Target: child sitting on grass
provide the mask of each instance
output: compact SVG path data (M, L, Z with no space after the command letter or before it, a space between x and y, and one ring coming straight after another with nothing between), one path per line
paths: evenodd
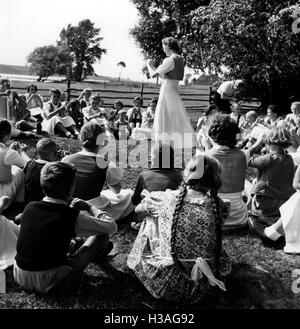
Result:
M27 161L31 160L23 150L21 146L17 141L13 143L8 147L9 142L11 133L11 127L10 123L6 120L1 120L0 123L0 196L7 196L10 198L10 202L16 201L20 202L24 202L24 179L22 170L25 166Z
M25 289L45 294L61 288L66 289L71 287L77 274L82 272L89 263L94 260L99 260L107 255L113 248L113 244L109 240L109 235L116 232L117 226L110 216L106 213L95 209L82 200L76 199L70 204L75 187L75 167L69 164L60 162L52 162L45 165L41 172L41 184L45 197L42 201L32 202L27 205L22 215L20 232L17 244L17 252L13 275L16 282ZM76 236L87 237L85 243L74 253L68 255L71 239Z
M49 162L53 162L58 160L57 154L58 150L58 146L55 141L49 138L44 138L39 141L36 146L36 151L38 156L38 160L31 159L26 165L23 171L25 180L25 205L32 201L39 201L43 199L44 195L40 182L40 175L41 171L45 164Z
M130 108L127 112L128 121L130 126L131 131L132 130L137 127L138 128L141 126L142 122L142 109L143 101L141 97L135 97L133 101L134 107Z
M72 99L68 105L69 111L69 115L71 116L75 123L77 128L78 129L80 130L83 124L84 118L81 109L79 100L75 99L73 101Z
M151 192L144 191L145 198L137 207L135 211L144 218L143 222L127 261L129 268L133 270L135 274L149 292L156 298L163 298L172 302L191 303L200 302L207 293L216 285L221 289L225 291L225 286L221 279L231 271L231 262L222 247L222 224L230 206L217 197L217 192L221 184L221 169L217 160L204 154L199 154L189 162L184 173L184 184L178 191L171 190Z
M19 226L14 224L13 222L9 220L4 216L2 214L5 209L6 209L10 202L9 197L5 196L1 196L0 199L0 269L5 269L13 264L16 253L16 246L17 240L19 233Z
M252 231L260 237L266 246L273 247L279 247L285 236L285 244L284 251L287 253L300 253L300 182L300 167L298 167L295 174L293 182L293 186L296 191L280 208L280 217L278 221L274 224L270 226L266 223L259 221L253 217L249 221L249 225Z
M260 217L263 216L279 216L279 208L283 203L287 201L294 192L293 186L294 168L293 158L286 152L286 148L290 145L290 135L287 129L275 127L271 129L266 137L266 146L267 154L257 156L250 158L247 166L258 169L258 175L257 182L253 187L251 192L252 198L252 205L251 209L252 215Z

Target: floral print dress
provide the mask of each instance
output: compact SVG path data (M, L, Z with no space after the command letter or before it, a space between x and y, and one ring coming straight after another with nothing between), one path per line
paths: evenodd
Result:
M168 190L164 192L143 192L145 197L142 202L152 205L156 209L158 217L146 216L142 224L132 249L127 260L127 264L150 293L157 298L162 298L176 302L182 302L197 303L208 292L211 286L219 286L222 290L226 290L224 285L220 278L227 275L231 270L231 264L227 255L221 246L221 226L217 221L215 201L211 197L192 190L188 190L179 214L177 225L174 227L173 216L176 204L178 191ZM229 205L219 199L220 216L224 218L229 214Z

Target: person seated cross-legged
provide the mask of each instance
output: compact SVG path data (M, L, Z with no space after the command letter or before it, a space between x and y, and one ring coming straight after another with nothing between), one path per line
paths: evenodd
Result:
M16 282L24 289L43 294L49 293L58 287L66 289L73 287L75 277L82 272L91 261L98 260L107 255L114 245L109 241L109 234L115 233L117 229L116 223L108 214L100 210L95 209L82 200L74 199L69 207L75 188L75 180L76 168L72 165L60 162L46 163L41 172L41 186L46 196L43 200L29 203L22 214L20 231L17 243L17 254L15 259L13 275ZM76 236L86 237L86 240L82 246L70 255L69 250L71 239Z

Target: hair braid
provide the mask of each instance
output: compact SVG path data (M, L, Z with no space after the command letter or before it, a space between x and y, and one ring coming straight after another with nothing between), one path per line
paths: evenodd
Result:
M216 261L215 265L216 269L216 272L217 278L220 274L220 260L222 248L222 221L221 210L220 199L217 194L218 191L215 189L210 190L210 194L213 200L214 204L214 208L213 212L215 216L216 221L215 222L215 231L217 240Z
M183 205L183 202L187 192L187 185L184 181L181 186L181 188L177 198L177 202L175 208L173 216L173 220L171 230L171 253L174 263L182 272L189 280L190 278L187 274L184 267L180 261L178 260L177 255L175 249L176 237L176 233L179 216L179 213Z

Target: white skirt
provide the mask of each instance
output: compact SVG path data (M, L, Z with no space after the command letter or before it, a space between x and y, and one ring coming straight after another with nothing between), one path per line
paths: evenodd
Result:
M154 120L153 129L156 141L160 141L167 144L171 142L176 149L189 148L195 147L197 144L195 132L191 125L189 117L178 91L178 80L163 79L161 87Z
M6 196L10 197L10 204L14 202L15 201L20 202L24 202L25 186L23 170L18 167L13 165L11 169L12 175L12 181L9 183L0 183L0 196Z
M284 251L288 253L300 253L300 191L298 191L292 195L280 208L281 218L285 235L286 242L286 246L284 247Z
M242 196L242 192L238 192L236 193L218 193L218 195L221 199L225 199L230 201L230 212L228 217L225 221L223 228L225 231L228 230L241 228L247 225L248 214L247 210L247 206L245 202L243 201Z
M61 123L65 128L69 127L73 125L76 125L74 121L71 116L61 117L56 115L51 118L47 120L45 119L43 120L42 125L42 130L47 132L50 134L55 134L54 130L57 123Z
M5 217L4 216L0 216L0 269L5 269L10 266L13 265L16 254L16 248L17 240L19 233L19 226L16 225Z
M128 216L135 208L132 203L131 200L133 193L133 191L129 189L122 189L118 195L114 193L108 189L101 191L100 196L95 198L88 201L88 203L103 211L107 212L115 221L119 220Z

